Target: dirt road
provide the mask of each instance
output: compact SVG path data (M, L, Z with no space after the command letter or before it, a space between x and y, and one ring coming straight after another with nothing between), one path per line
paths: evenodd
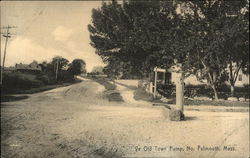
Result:
M138 103L130 97L132 93L121 87L117 87L123 97L127 97L123 103L111 102L103 98L102 93L106 88L91 80L87 80L80 83L40 93L29 95L25 99L13 102L8 102L1 105L1 157L24 157L22 158L49 157L65 158L72 157L84 157L88 158L95 157L165 157L223 157L232 158L249 156L249 115L245 112L220 112L186 111L185 114L188 120L180 122L171 122L167 120L168 111L162 107L152 107L149 102L144 104Z

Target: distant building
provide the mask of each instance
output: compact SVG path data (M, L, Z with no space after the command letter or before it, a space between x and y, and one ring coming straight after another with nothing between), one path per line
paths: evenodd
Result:
M171 83L175 84L178 75L176 71L175 70L175 66L172 67L166 71L165 76L164 76L163 72L162 75L160 72L159 76L159 79L162 80L165 78L165 84L169 84ZM235 84L235 86L240 87L242 87L246 85L249 85L249 76L248 74L244 74L242 70L240 70L236 81ZM207 80L205 79L201 81L197 79L196 75L192 74L190 75L184 79L184 83L187 85L199 85L206 84L207 82ZM229 85L229 83L228 81L224 82L228 85Z
M9 73L14 72L15 71L15 67L4 67L4 72Z
M32 63L28 64L21 64L23 63L17 64L15 66L15 71L24 72L41 72L42 70L41 66L36 62L38 61L33 61Z
M249 74L244 74L242 70L239 70L238 76L235 83L235 86L240 87L244 87L245 85L249 85ZM229 84L229 82L226 82L226 84Z

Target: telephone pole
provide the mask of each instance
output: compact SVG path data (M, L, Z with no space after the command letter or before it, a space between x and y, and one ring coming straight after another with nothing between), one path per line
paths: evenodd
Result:
M57 60L56 73L56 81L58 77L58 73L59 63L59 57Z
M8 39L11 38L11 33L8 31L12 28L16 28L16 26L9 26L9 25L6 27L1 27L1 29L7 29L6 33L0 33L4 35L3 36L5 39L6 37L4 50L3 63L1 67L1 62L2 58L1 60L1 54L0 56L0 60L1 72L1 76L0 83L2 86L3 78L4 65L5 63L6 53L7 47Z

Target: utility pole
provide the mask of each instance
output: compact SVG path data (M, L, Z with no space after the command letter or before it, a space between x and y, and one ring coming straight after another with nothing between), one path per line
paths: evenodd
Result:
M59 57L57 60L56 73L56 81L58 77L58 73L59 63Z
M4 50L3 63L1 67L1 54L0 56L0 60L1 72L1 76L0 83L2 86L3 78L3 74L5 61L6 55L7 46L8 38L11 38L11 33L8 31L12 28L16 28L16 26L9 26L9 25L6 27L1 27L1 29L7 29L6 33L3 33L3 37L5 37L5 39L6 37Z

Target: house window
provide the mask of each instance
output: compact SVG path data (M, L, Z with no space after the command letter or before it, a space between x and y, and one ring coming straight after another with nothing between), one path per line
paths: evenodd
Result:
M238 81L242 81L242 76L243 75L239 74L238 79Z

